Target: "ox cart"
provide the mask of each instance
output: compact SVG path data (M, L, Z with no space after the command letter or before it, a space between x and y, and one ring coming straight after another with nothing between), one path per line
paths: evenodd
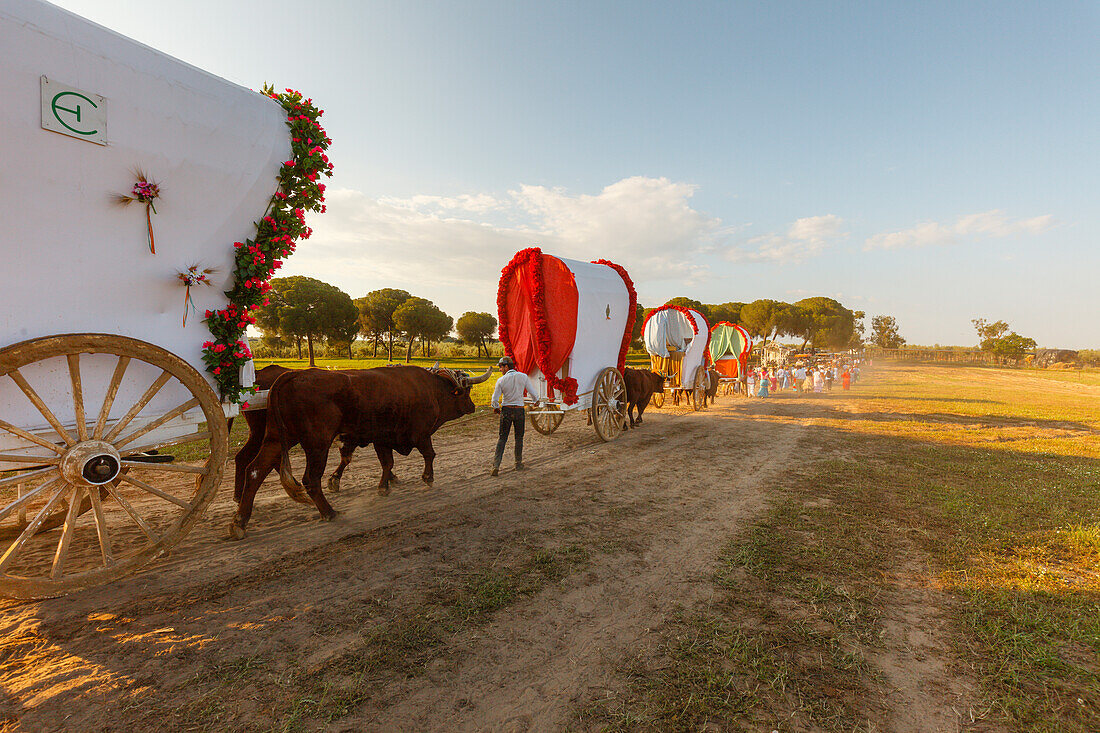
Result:
M746 372L748 356L752 347L752 340L746 330L739 325L723 321L716 324L711 328L710 350L715 369L719 375L719 383L727 395L736 391L736 384Z
M605 260L588 263L544 254L536 247L519 252L502 271L498 291L499 334L506 351L519 370L527 374L540 392L529 399L542 404L528 408L528 417L533 428L541 434L550 435L559 427L566 412L584 410L599 439L609 441L617 438L626 427L625 357L634 323L637 296L626 270Z
M0 97L0 125L5 141L6 176L0 177L0 198L14 215L5 220L5 266L0 272L0 595L19 598L47 597L110 581L132 573L177 545L198 521L218 490L228 450L227 421L241 406L219 398L218 383L202 357L211 333L202 317L206 310L226 309L235 274L234 242L246 242L277 191L281 165L293 154L286 113L277 101L203 72L57 8L26 0L13 0L0 7ZM163 196L147 206L117 206L138 188L134 180L160 183ZM247 347L242 345L240 383L246 389L254 380ZM169 446L187 450L180 462L156 451Z
M710 330L705 317L696 310L674 305L664 305L650 312L643 326L642 332L646 349L650 356L651 370L665 377L665 387L663 392L654 395L653 404L656 408L663 407L666 393L676 397L680 392L688 394L693 410L697 411L706 405L707 393L709 382L708 369L710 361L709 346Z

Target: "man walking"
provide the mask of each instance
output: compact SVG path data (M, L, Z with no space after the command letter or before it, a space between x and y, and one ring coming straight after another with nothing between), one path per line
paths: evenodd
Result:
M496 382L491 400L491 405L496 413L501 414L498 442L496 446L494 461L489 475L497 476L507 441L510 427L514 429L515 439L515 470L523 470L522 452L525 423L524 396L525 392L538 401L536 388L527 375L514 369L514 362L506 356L500 359L497 364L501 371L501 376Z

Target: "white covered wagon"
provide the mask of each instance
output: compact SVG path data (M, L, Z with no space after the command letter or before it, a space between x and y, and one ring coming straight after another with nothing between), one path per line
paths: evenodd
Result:
M539 433L550 434L560 425L567 411L587 410L591 424L602 441L616 439L626 426L626 398L623 371L634 320L637 297L625 269L604 260L588 263L544 254L536 247L519 252L502 271L498 291L499 334L506 351L518 368L529 376L540 392L530 397L532 401L541 399L544 406L529 410L530 423Z
M708 380L710 329L705 317L696 310L676 305L664 305L650 312L642 329L645 346L650 356L652 371L665 376L665 391L675 393L681 391L690 395L693 409L698 410L706 404L706 391ZM664 402L664 393L654 396L654 406L660 408Z
M275 190L281 164L292 154L285 110L272 99L222 80L53 6L27 0L6 0L0 7L0 125L5 151L0 193L6 212L0 280L0 596L31 597L55 595L128 574L177 544L203 513L219 486L227 453L227 419L239 405L222 403L202 358L203 342L212 338L202 317L206 309L225 309L234 271L233 243L251 237ZM150 221L144 206L118 206L119 194L130 194L138 169L161 185ZM212 286L183 287L178 276L192 266L209 271ZM156 449L192 443L184 461L164 462Z

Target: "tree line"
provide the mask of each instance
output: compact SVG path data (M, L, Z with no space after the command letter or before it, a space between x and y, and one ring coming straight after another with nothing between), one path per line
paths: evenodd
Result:
M352 344L359 337L373 345L373 356L377 357L380 346L385 345L388 358L392 362L395 342L405 342L405 362L411 362L415 346L419 343L423 355L429 356L433 342L441 342L455 329L462 341L488 354L488 342L496 330L497 320L490 313L466 312L456 321L429 300L400 289L382 288L355 299L335 286L305 275L272 279L267 305L256 310L256 326L262 331L264 344L274 349L288 344L297 348L301 360L303 343L311 366L315 366L315 346L319 343L346 350L348 358L352 358Z
M1037 347L1037 343L1033 338L1022 336L1011 330L1009 324L1003 320L990 321L984 318L978 318L971 321L979 340L978 349L1002 358L1019 360ZM869 342L882 348L891 349L902 348L907 341L899 335L896 320L891 316L875 316L872 322L872 336Z

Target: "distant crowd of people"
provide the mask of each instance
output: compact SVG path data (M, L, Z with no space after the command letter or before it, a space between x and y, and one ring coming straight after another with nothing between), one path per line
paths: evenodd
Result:
M749 397L767 397L771 394L789 390L794 392L819 393L831 391L837 386L846 391L851 389L852 384L859 380L861 372L861 360L839 362L807 364L799 363L791 367L783 366L775 368L761 367L749 370L739 381L738 391Z

